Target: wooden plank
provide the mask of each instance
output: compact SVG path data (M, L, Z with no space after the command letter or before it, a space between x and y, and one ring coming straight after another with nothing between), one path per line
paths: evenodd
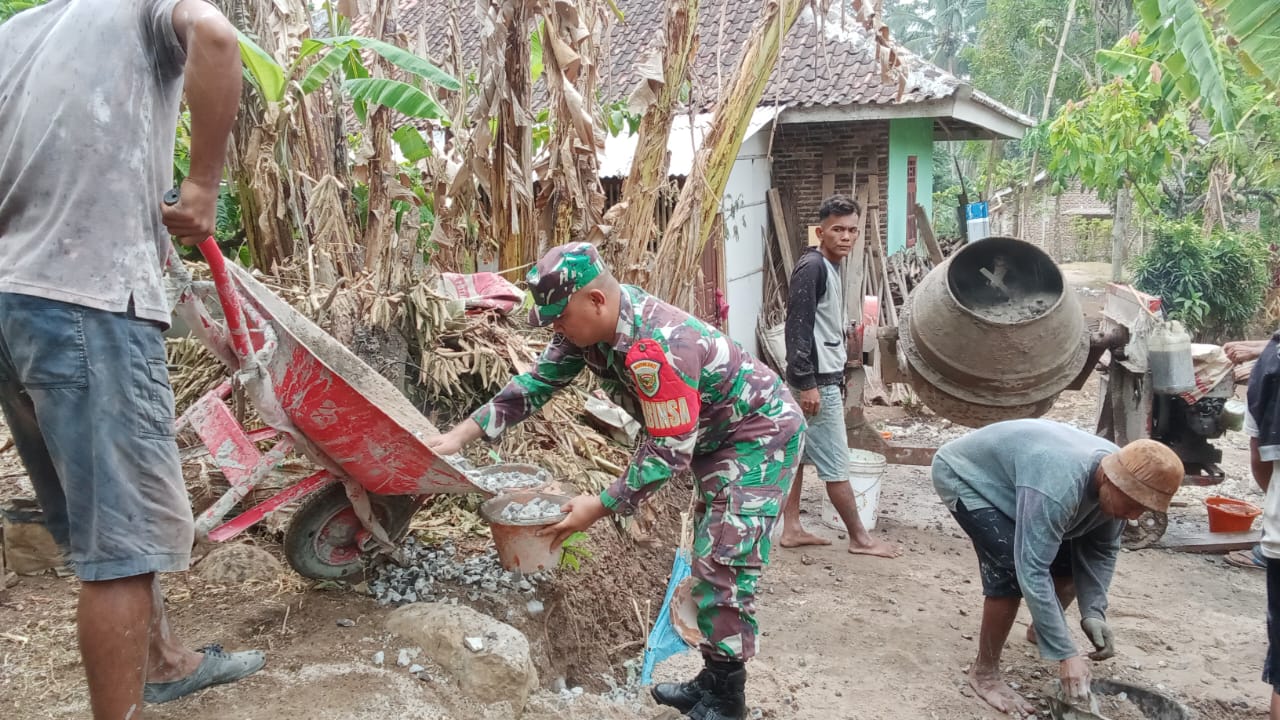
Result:
M897 326L898 318L890 290L886 251L880 231L880 213L878 200L879 194L879 177L871 176L868 180L870 198L874 199L869 204L871 208L870 213L870 234L869 243L871 247L877 273L880 277L882 298L882 316L888 319L890 325Z
M936 266L942 263L944 259L942 252L932 228L928 214L921 204L917 203L914 207L914 211L917 226L917 230L923 241L931 261Z
M856 324L861 321L863 296L862 291L865 269L865 255L866 237L863 231L867 213L863 210L857 221L857 236L851 252L843 266L844 291L847 317Z
M1261 531L1251 530L1246 532L1218 533L1209 532L1207 525L1171 524L1166 532L1154 546L1184 552L1207 553L1220 553L1250 548L1260 540Z
M820 243L817 233L818 225L809 225L807 228L807 246L812 248L817 247Z
M778 244L783 265L784 275L781 285L785 291L796 262L794 247L788 232L780 194L776 188L772 188L767 191L768 204L772 219L775 234Z

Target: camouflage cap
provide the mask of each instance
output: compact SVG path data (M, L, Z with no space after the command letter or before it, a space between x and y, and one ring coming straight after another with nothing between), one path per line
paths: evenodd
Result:
M526 279L534 304L529 317L530 325L545 326L555 321L563 312L571 296L604 273L605 267L595 247L588 242L574 242L552 248L527 272Z

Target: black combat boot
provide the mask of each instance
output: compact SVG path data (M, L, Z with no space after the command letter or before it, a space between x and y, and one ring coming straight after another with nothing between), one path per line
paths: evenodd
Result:
M687 713L701 702L708 686L712 683L712 670L708 667L702 670L694 679L681 683L661 683L654 685L651 689L651 696L659 704L675 708L682 713Z
M702 699L687 715L693 720L745 720L747 716L745 693L746 671L742 662L716 662L708 661L710 676L705 684Z

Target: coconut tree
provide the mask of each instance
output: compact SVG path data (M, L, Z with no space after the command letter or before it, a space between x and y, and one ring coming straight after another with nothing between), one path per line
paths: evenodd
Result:
M953 73L968 72L960 51L976 42L979 25L985 13L986 0L916 0L912 2L901 2L886 12L886 22L898 42L917 54Z

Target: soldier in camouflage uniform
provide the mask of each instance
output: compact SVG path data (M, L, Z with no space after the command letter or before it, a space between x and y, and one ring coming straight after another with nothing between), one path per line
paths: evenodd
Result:
M693 572L700 630L707 638L701 647L706 667L692 682L656 685L654 699L701 720L741 719L746 715L744 662L755 654L757 626L753 611L756 585L770 554L772 532L797 468L805 424L802 413L776 374L718 331L636 287L618 284L591 245L581 242L552 248L526 276L535 302L529 321L536 325L553 325L556 333L533 369L514 378L497 396L449 432L427 442L439 451L448 454L483 436L493 439L531 414L588 366L610 389L633 400L648 432L623 475L601 494L577 496L565 507L569 517L546 531L555 546L611 512L629 515L676 473L690 468L697 478L701 512L695 531Z

